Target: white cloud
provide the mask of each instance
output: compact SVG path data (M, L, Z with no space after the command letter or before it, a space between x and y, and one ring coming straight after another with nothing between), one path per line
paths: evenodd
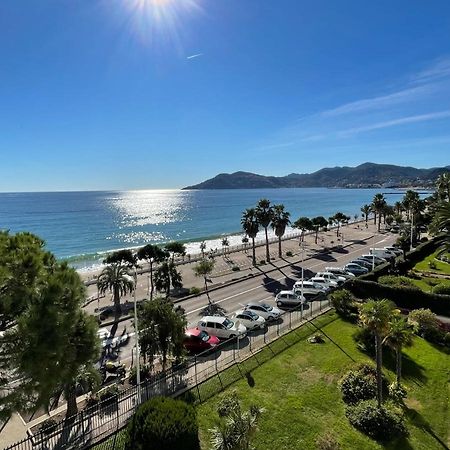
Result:
M416 83L428 83L444 78L450 77L450 58L441 58L432 65L426 69L416 74L412 77L412 81Z
M337 133L339 137L347 137L364 132L376 130L395 126L413 123L424 122L434 120L442 119L450 117L450 110L445 111L437 112L432 113L417 115L405 117L388 121L380 122L369 125L359 127L351 128L347 130L341 131Z

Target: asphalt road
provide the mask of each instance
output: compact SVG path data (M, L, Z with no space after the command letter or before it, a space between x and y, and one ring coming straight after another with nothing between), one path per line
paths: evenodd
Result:
M235 311L242 308L247 302L266 302L275 306L274 297L280 290L291 289L294 283L301 278L301 263L294 263L289 266L265 274L262 270L260 275L256 275L228 286L223 287L210 293L211 300L225 309L226 315L230 315ZM397 236L386 233L386 235L377 235L368 241L355 241L345 248L326 254L310 254L306 251L303 265L305 279L312 277L316 272L321 271L328 266L341 267L351 260L363 254L368 253L370 247L382 247L390 245L396 240ZM208 303L207 295L202 295L185 300L178 303L185 311L189 325L194 327L202 315L202 311ZM130 365L132 361L132 349L134 345L134 330L132 321L128 320L120 323L115 332L115 336L120 335L124 329L130 333L130 339L127 345L120 348L119 356L120 361ZM319 308L314 302L310 308ZM269 266L265 266L266 273Z

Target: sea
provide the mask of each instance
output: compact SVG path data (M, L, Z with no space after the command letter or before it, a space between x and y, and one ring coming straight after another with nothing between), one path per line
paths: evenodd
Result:
M370 203L373 197L380 189L351 189L297 188L290 189L212 190L152 190L17 193L0 193L0 229L12 232L28 231L38 235L46 241L46 248L55 254L58 259L67 260L69 264L81 271L90 271L99 269L107 253L118 249L139 247L148 243L161 244L176 240L185 242L189 254L198 254L200 241L206 241L207 250L220 248L222 239L228 237L230 245L240 244L243 236L240 221L243 211L255 205L260 198L268 198L272 204L284 204L293 221L302 216L312 217L322 215L327 218L339 211L351 216L361 216L360 208L363 204ZM405 192L391 189L382 189L390 205L401 199Z

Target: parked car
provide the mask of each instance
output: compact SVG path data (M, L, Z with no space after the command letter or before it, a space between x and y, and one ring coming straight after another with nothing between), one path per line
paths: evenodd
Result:
M198 328L203 331L205 331L209 334L217 337L221 339L228 339L238 337L244 337L247 330L244 325L236 321L236 322L226 317L220 316L204 316L198 323Z
M330 272L319 272L314 276L319 277L321 277L335 282L339 285L342 285L346 280L346 278L341 276L339 276Z
M373 266L372 262L370 262L367 260L360 257L350 261L353 263L355 263L360 265L363 267L364 267L370 271L372 270Z
M358 258L359 259L364 259L368 261L368 262L372 264L374 261L375 265L379 265L384 263L387 262L386 259L380 257L375 255L369 254L365 254Z
M127 344L129 339L129 334L125 331L120 335L112 337L110 330L106 328L101 328L97 330L97 334L101 342L101 348L109 347L113 348L122 346Z
M183 340L183 345L185 349L191 352L201 352L214 349L220 342L219 338L215 336L209 335L207 332L196 327L185 330L185 336Z
M308 297L324 294L326 290L324 286L313 282L310 280L305 280L303 281L298 281L294 284L293 289L294 292L301 295L303 293L304 298L308 299Z
M351 273L346 271L342 268L330 267L326 267L325 270L326 272L330 272L342 277L345 277L346 279L350 279L355 277L355 275Z
M388 260L394 259L396 256L394 253L386 249L382 248L371 248L370 250L370 254L372 254Z
M355 274L353 275L357 276L368 273L368 269L356 263L350 262L344 266L344 269L349 272Z
M265 303L259 303L253 302L247 304L244 308L244 310L249 310L257 314L262 317L267 321L277 321L283 312L279 309L275 307Z
M249 330L262 329L266 326L266 320L261 316L254 312L250 310L238 310L233 314L232 319L241 323Z
M399 225L395 225L391 227L390 230L391 233L398 234L400 230L400 229Z
M292 306L290 307L298 306L304 303L305 301L305 297L298 294L293 291L283 290L278 293L275 298L276 303L278 307L285 306Z
M397 255L398 256L403 256L403 250L400 249L400 248L392 246L386 246L385 249L390 251Z
M326 291L328 291L333 288L335 288L339 285L337 283L331 280L320 277L314 276L316 277L312 277L309 281L311 281L318 285L319 285L323 286Z

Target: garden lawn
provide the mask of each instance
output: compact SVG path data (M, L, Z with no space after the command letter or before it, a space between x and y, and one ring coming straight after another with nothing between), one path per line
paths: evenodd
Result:
M437 250L431 254L421 261L417 263L414 267L414 269L419 271L426 272L433 272L445 274L450 274L450 264L442 262L436 259L437 254L443 250ZM432 261L435 263L436 267L435 269L431 269L428 264Z
M370 359L358 350L352 338L356 326L338 319L335 313L328 313L334 320L323 326L322 330L326 337L325 344L310 344L304 339L253 370L250 376L231 385L225 392L235 389L246 408L253 403L265 408L254 443L257 450L273 450L316 449L315 439L329 432L340 444L342 449L441 449L450 445L449 387L450 369L450 356L417 337L413 347L405 350L404 367L405 383L409 394L406 403L407 425L410 431L410 438L397 442L393 442L384 446L371 440L350 426L345 416L345 409L337 384L342 375L354 365ZM223 393L213 397L198 407L198 414L202 449L209 449L209 429L213 427L217 416L216 406ZM385 349L386 374L390 380L394 380L395 362Z
M432 292L433 287L439 284L445 284L450 285L450 280L448 279L441 278L423 277L419 278L421 279L416 279L410 278L410 279L414 284L415 285L421 289L426 292Z

